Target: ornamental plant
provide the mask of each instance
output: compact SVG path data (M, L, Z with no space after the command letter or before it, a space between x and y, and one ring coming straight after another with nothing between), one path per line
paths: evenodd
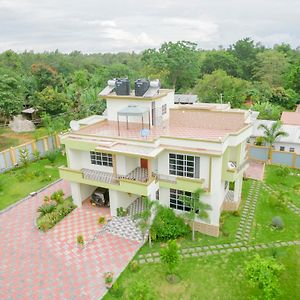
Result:
M179 256L179 249L177 244L175 240L170 240L169 242L168 240L167 246L161 249L160 254L160 258L164 265L165 264L167 269L167 273L171 275L174 274L175 270L178 265L180 257Z
M82 246L84 245L84 240L83 235L78 235L77 238L77 243Z

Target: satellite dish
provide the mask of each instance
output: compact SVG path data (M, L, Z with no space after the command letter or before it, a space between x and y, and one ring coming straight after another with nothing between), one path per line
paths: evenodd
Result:
M78 131L80 129L80 125L78 121L74 120L73 119L70 123L70 128L74 131Z

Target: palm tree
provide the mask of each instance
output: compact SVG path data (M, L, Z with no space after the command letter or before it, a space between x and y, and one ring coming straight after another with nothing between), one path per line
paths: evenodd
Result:
M288 133L284 132L286 131L281 130L281 125L282 125L280 121L276 121L269 127L265 124L260 124L258 128L259 129L264 129L264 134L263 139L269 146L270 147L269 152L269 157L270 159L271 152L273 145L279 137L284 137L288 136Z
M195 222L197 218L197 217L203 220L209 220L209 216L207 211L212 209L210 205L202 202L201 197L205 192L203 189L199 188L192 193L191 197L184 195L181 196L180 199L186 206L190 207L190 212L189 210L186 214L187 218L191 221L192 225L192 240L196 239L195 238Z

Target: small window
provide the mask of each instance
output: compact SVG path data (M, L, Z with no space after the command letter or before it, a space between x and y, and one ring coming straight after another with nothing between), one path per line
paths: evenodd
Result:
M97 165L106 166L112 167L113 166L112 159L112 155L107 153L103 153L92 151L90 151L91 164Z
M163 104L162 107L162 115L166 114L167 112L167 104Z
M291 147L290 146L289 152L295 152L295 148Z
M159 200L159 189L157 189L156 194L156 200Z
M285 147L284 146L280 146L280 151L285 151Z
M191 209L187 204L180 201L180 197L183 195L187 196L188 197L192 197L191 192L183 191L182 190L170 189L170 208L171 208L184 211L190 211Z

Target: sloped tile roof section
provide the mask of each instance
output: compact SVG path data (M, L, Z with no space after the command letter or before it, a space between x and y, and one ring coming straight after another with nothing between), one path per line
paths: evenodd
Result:
M283 112L281 118L281 120L283 124L292 125L299 125L300 127L300 112Z

